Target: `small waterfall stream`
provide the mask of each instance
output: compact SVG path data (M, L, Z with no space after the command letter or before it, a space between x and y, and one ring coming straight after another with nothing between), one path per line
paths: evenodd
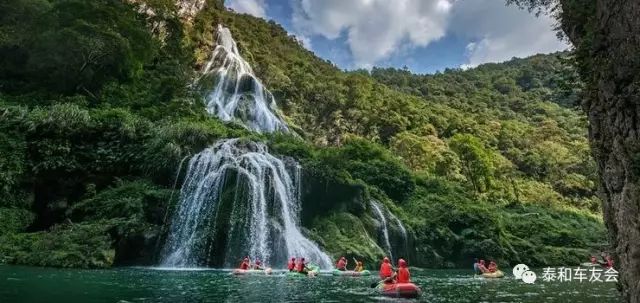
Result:
M372 200L371 205L378 219L381 223L381 229L385 246L386 249L388 253L391 260L394 260L391 244L390 244L388 231L387 222L386 218L382 211L380 204L377 202Z
M383 205L379 202L371 199L370 203L372 207L373 213L380 223L379 232L382 236L382 244L384 250L385 248L391 260L394 262L394 252L407 252L408 249L407 244L407 232L401 221ZM389 226L390 224L394 224L400 232L400 238L402 245L401 250L396 246L392 245L392 242L397 243L397 241L392 241L390 235Z

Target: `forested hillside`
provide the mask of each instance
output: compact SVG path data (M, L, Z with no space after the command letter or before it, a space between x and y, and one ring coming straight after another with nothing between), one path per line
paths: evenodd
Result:
M274 153L298 159L304 168L303 223L309 235L331 255L357 256L370 262L382 256L370 200L379 201L406 225L409 243L391 243L415 265L436 267L465 266L475 256L498 259L504 263L525 262L530 265L577 264L606 242L595 187L595 168L588 149L586 119L575 107L580 86L567 53L541 55L464 70L450 70L433 75L415 75L406 70L378 69L346 72L315 56L276 23L227 11L215 0L192 15L179 14L174 1L138 1L22 0L0 2L0 149L0 260L10 263L76 267L106 267L116 264L155 264L157 249L166 232L166 220L179 193L181 162L221 138L240 137L266 141ZM217 24L229 26L241 52L274 95L287 123L297 134L259 135L233 123L224 123L204 112L203 94L193 82L212 50ZM397 236L401 231L392 227L391 234Z

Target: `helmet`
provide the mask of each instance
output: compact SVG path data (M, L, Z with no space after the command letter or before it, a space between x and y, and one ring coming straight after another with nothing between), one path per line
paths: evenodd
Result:
M293 257L292 256L291 261L295 261L296 259L297 258Z
M398 261L398 265L401 267L406 267L407 265L405 260L401 258Z

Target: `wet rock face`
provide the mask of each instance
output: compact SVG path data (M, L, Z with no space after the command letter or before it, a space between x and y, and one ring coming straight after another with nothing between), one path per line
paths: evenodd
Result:
M604 219L609 231L610 240L616 262L614 267L620 271L619 280L623 290L623 299L627 302L640 302L640 137L640 30L640 1L597 0L594 19L590 25L591 37L585 37L584 31L574 30L571 24L583 26L579 21L571 19L573 11L563 13L563 29L578 49L588 49L588 56L581 58L588 71L583 73L588 89L584 106L590 122L589 135L594 157L597 163L600 176L600 196L603 202ZM560 0L565 12L570 6L572 0Z

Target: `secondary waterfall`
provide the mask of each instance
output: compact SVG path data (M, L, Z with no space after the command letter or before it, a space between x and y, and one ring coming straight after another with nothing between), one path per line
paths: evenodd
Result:
M215 115L223 121L238 120L252 130L259 132L289 131L287 126L278 115L274 97L263 85L259 79L255 76L249 63L242 58L228 28L218 25L217 32L217 42L210 59L204 68L203 73L198 82L201 88L208 92L205 97L205 101L208 112Z
M389 239L387 224L386 218L385 217L378 202L374 201L371 201L371 205L373 208L374 212L380 221L382 226L381 225L381 229L383 236L384 243L386 247L388 253L391 260L394 260L393 256L392 249Z
M191 267L216 265L227 266L235 266L238 259L246 255L260 260L274 266L285 265L287 259L294 256L303 257L325 268L331 268L331 260L316 244L304 236L299 227L300 199L300 166L294 161L284 161L271 155L264 144L250 141L244 142L238 139L229 139L220 141L196 155L189 161L186 178L181 190L180 201L174 214L167 241L163 250L162 266L171 267Z
M380 223L379 232L382 236L382 246L388 253L391 260L394 260L394 251L406 253L408 251L407 242L407 232L401 221L383 205L379 202L371 199L370 203L372 207L373 213ZM389 226L393 223L399 232L399 237L394 238L390 236ZM402 245L398 245L399 242Z

